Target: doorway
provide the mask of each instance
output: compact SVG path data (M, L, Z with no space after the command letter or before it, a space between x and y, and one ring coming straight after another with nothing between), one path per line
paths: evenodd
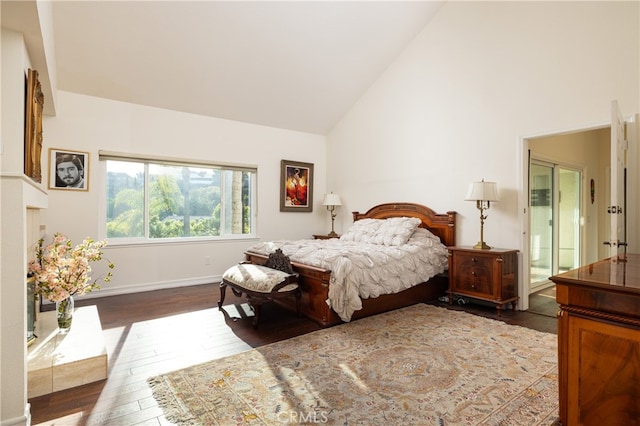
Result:
M555 303L553 284L547 279L554 274L598 260L608 217L601 211L607 203L606 194L610 148L610 127L602 127L571 132L524 138L523 169L524 203L523 264L521 309L531 310L531 296L546 290L548 299ZM557 312L556 304L548 310L554 317Z
M576 268L581 264L581 227L582 209L581 205L582 179L582 171L565 165L550 163L532 158L530 169L530 234L531 238L530 257L531 270L530 275L530 292L537 292L553 285L549 278L550 276Z
M611 174L618 178L621 169L631 187L639 181L638 166L639 162L638 147L640 143L640 113L623 121L616 101L611 102L612 120L599 126L552 134L522 137L521 165L522 189L520 203L522 210L522 266L519 285L520 300L519 308L527 311L530 307L529 301L531 293L532 271L531 265L533 244L531 236L531 194L530 185L532 157L554 164L567 164L570 169L582 171L581 191L580 244L580 262L577 266L585 265L612 256L612 241L616 242L618 252L622 244L631 253L638 252L640 245L640 221L625 219L640 217L640 197L637 191L623 191L622 200L618 191L613 189ZM616 218L612 218L612 207L624 205L624 227L614 226ZM617 231L621 228L627 231L621 239ZM622 167L613 167L613 162L620 164L622 158ZM620 144L621 137L625 140Z

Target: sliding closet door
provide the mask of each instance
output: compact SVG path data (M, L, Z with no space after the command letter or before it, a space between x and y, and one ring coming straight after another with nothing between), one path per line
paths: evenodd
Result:
M582 172L577 169L532 159L530 170L530 224L531 248L530 293L535 292L553 284L547 279L551 276L581 266L581 214Z
M582 202L581 197L582 190L581 185L582 175L581 171L573 169L557 166L559 192L557 210L558 208L558 268L554 274L571 270L581 266L581 233L582 229L581 222L581 206Z
M534 292L546 284L554 269L553 258L554 227L553 192L554 169L552 165L532 161L530 169L530 231L531 241L530 253L531 257L530 262L531 266L530 275L530 292Z

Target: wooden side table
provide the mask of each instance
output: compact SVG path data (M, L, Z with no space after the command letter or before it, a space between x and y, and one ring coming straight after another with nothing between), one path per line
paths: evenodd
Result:
M335 236L323 235L314 234L313 237L313 239L323 240L335 238L340 238L340 235Z
M492 248L487 250L475 249L471 247L458 247L449 247L449 303L453 303L453 295L462 295L472 298L495 303L499 316L502 316L503 304L511 303L513 311L519 299L518 294L518 261L517 256L518 250Z

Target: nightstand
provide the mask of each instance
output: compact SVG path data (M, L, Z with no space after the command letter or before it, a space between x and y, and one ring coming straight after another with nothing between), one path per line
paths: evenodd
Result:
M321 235L314 234L313 237L313 239L325 240L328 239L336 238L340 238L340 236L338 234L337 236Z
M495 303L500 317L504 304L510 303L514 311L518 300L518 250L502 249L493 249L484 250L458 246L449 248L449 302L453 304L453 295L460 295Z

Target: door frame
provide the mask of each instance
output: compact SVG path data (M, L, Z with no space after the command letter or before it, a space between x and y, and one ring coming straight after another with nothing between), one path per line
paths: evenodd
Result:
M530 217L528 209L529 199L529 164L530 160L529 141L533 139L591 131L610 127L612 123L604 122L599 124L553 132L546 132L521 136L518 141L519 156L521 160L519 164L520 169L519 171L521 178L518 204L521 215L521 222L520 227L522 239L520 243L521 259L519 271L519 275L518 294L521 295L518 305L519 310L529 310L529 302L531 257L530 248L531 241L530 230Z

